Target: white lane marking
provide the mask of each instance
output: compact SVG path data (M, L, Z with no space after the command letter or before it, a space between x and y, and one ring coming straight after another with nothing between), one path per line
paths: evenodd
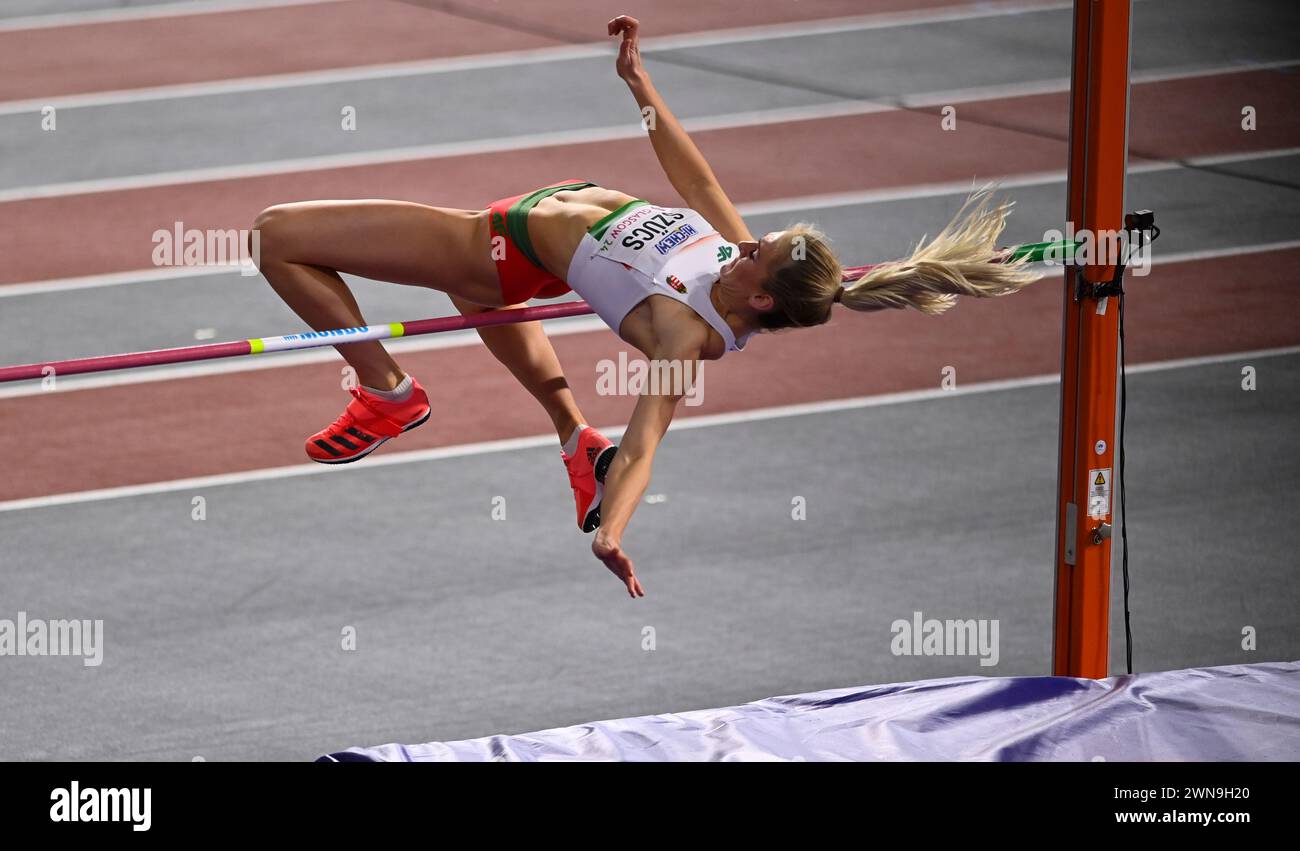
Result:
M223 274L236 271L238 267L227 269L210 266L170 266L135 270L20 283L11 285L0 284L0 298L43 294L130 284L180 280L189 278Z
M338 360L337 354L330 349L276 354L270 358L246 357L176 366L150 371L125 371L89 376L70 376L59 379L56 392L63 393L156 382L329 362ZM1151 266L1198 261L1300 248L1300 239L1252 245L1199 250L1163 255L1152 255ZM415 338L388 341L385 347L395 354L481 345L477 332L467 330ZM597 316L565 318L547 325L547 335L556 336L603 331L606 326ZM0 400L41 395L46 392L37 381L0 386Z
M1153 255L1153 265L1199 261L1229 257L1288 250L1300 248L1300 239L1243 246L1236 246L1195 250L1175 253L1167 255Z
M0 203L37 199L232 180L353 167L511 151L542 147L575 145L641 137L645 134L635 122L630 125L558 131L507 137L404 147L384 150L325 155L290 159L117 177L92 179L0 190Z
M333 3L342 0L200 0L196 2L161 2L149 5L33 15L0 20L0 33L11 31L135 21L157 18L167 18L240 11L253 11L270 8Z
M780 199L768 202L757 202L737 207L743 215L759 215L828 207L851 206L883 202L941 196L966 192L982 181L948 181L928 184L916 184L900 187L803 196L797 199ZM1169 160L1129 161L1128 174L1141 174L1173 170L1184 168L1184 162L1193 166L1208 166L1300 155L1300 147L1294 147L1229 154L1221 154L1193 157L1180 161ZM994 178L1002 188L1030 187L1062 182L1068 177L1065 170L1029 173Z
M1173 82L1207 76L1228 76L1242 73L1289 68L1300 64L1300 60L1287 59L1267 62L1234 61L1226 64L1212 65L1195 65L1132 72L1130 76L1131 85ZM980 93L991 87L982 86L901 96L900 102L908 108L924 108L981 99ZM1008 98L1069 92L1070 78L1062 78L997 85L1000 92L999 97Z
M173 84L0 102L0 113L29 111L49 104L62 109L263 90L513 66L521 64L605 57L615 54L615 42L595 40L589 43L367 65L189 83ZM1069 2L1018 3L1012 2L930 9L911 12L881 13L731 28L642 39L642 54L664 51L909 26L992 17L1038 11L1058 11L1072 7Z
M420 60L412 60L352 67L235 78L200 82L172 84L117 90L0 101L0 115L35 111L45 106L52 106L62 110L99 107L153 101L245 93L381 79L385 80L408 76L429 75L532 64L605 57L613 54L613 49L603 44L521 49Z
M493 137L454 142L361 151L142 174L29 185L0 190L0 203L46 198L239 179L293 173L505 152L553 146L589 144L641 138L645 135L638 122L610 126ZM898 111L898 107L882 100L838 100L830 103L747 111L681 120L690 133ZM1069 90L1069 80L1059 80L978 87L952 92L911 94L903 98L904 108L927 108L938 104L953 105ZM1181 69L1166 76L1154 72L1141 82L1152 83L1198 76L1231 74L1258 69L1237 64L1195 73ZM0 103L0 115L6 111L6 105Z
M179 379L194 378L330 362L343 362L331 347L297 352L273 353L268 356L245 356L226 361L208 361L143 372L126 372L58 378L55 391L42 391L39 381L6 386L0 385L0 400L41 395L45 392L64 393ZM385 348L395 355L406 353L482 345L476 330L464 330L412 338L385 341ZM596 316L583 316L558 320L547 324L547 335L554 337L605 330L607 326Z
M779 22L742 28L730 28L658 37L643 40L649 51L699 48L785 38L802 37L879 29L888 29L1043 12L1073 9L1073 3L1042 0L1039 2L983 2L915 10L875 13L794 23Z
M114 192L349 168L565 146L611 142L644 138L645 133L637 122L626 122L618 125L485 138L471 140L220 166L26 186L0 190L0 204L36 199ZM872 103L839 102L828 104L743 112L683 120L682 124L690 133L858 115L889 111L892 107Z
M0 299L7 297L54 294L76 290L171 281L221 274L223 270L216 267L164 267L0 285ZM874 190L857 193L840 193L821 195L797 196L770 202L757 202L737 205L742 217L789 212L826 207L876 203L962 193L970 189L971 183L954 182L949 184L933 184L889 190ZM1155 262L1176 262L1284 250L1300 246L1300 239L1266 243L1182 252L1155 256ZM1038 185L1064 179L1064 172L1051 175L1028 176L1023 183L1011 178L1002 179L999 185L1004 188Z
M938 388L763 408L731 413L680 418L671 423L670 431L677 431L918 402L1033 387L1058 383L1059 373L968 384L947 391ZM311 464L287 466L21 499L0 501L0 513L122 498L330 473L345 474L356 472L358 468ZM526 437L393 453L367 459L365 469L558 445L553 433ZM1146 373L1252 359L1300 354L1300 345L1130 365L1127 373ZM612 439L617 439L627 426L597 426Z

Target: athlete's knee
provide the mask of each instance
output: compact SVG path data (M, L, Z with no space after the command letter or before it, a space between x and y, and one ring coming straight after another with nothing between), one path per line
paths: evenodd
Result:
M265 239L266 232L274 228L278 228L282 222L291 212L290 205L283 204L268 207L260 211L255 218L253 225L254 229L262 231Z
M296 204L280 204L263 209L254 219L253 232L257 232L262 256L268 260L275 259L290 247L295 220L301 216L301 211Z

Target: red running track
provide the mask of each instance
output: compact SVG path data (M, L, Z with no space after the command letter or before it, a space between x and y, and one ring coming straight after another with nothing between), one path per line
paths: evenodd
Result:
M518 0L489 7L463 0L470 18L399 0L350 0L339 2L0 32L0 101L15 100L454 57L608 41L603 24L618 14L629 13L628 3L609 0ZM632 10L652 37L858 15L866 11L861 0L805 0L801 2L756 4L738 21L734 6L682 0L658 0L650 7ZM991 4L945 0L873 0L868 11L886 13L940 8L981 9ZM1028 0L1019 5L1047 4L1050 0Z
M318 364L0 400L0 420L39 430L41 437L8 462L0 487L1 500L305 463L303 440L336 417L347 400L340 387L340 363ZM745 351L706 365L703 406L680 408L681 418L781 405L938 387L945 366L954 366L959 384L1055 373L1059 369L1062 281L1054 276L1009 298L964 301L949 313L935 318L912 312L853 314L842 310L828 326L755 338ZM1148 277L1130 279L1126 321L1129 364L1300 344L1300 330L1290 313L1276 307L1292 300L1300 249L1156 266ZM435 412L428 425L383 447L385 453L548 433L551 424L538 405L480 345L405 354L399 360L428 387ZM595 393L596 365L601 358L616 360L624 345L608 330L555 337L554 343L587 420L596 424L626 423L634 400ZM1044 428L1056 420L1054 407L1044 411ZM1221 281L1234 280L1228 306Z
M303 172L0 203L0 284L150 268L154 230L171 229L177 220L198 229L247 228L260 210L272 204L314 198L393 198L476 210L492 200L553 182L556 174L580 174L593 181L668 204L677 197L643 138ZM1064 93L973 102L961 106L962 133L943 133L936 113L897 111L704 132L693 135L733 200L742 203L813 194L870 190L1038 172L1064 171L1066 156L1067 97ZM1300 74L1249 72L1134 86L1132 148L1170 158L1300 147ZM1237 115L1243 102L1272 117L1252 133L1241 132L1236 121L1207 122L1193 117L1210 113ZM818 156L788 157L791 150L817 150ZM1048 134L1049 139L1008 129L1004 126ZM880 259L848 257L853 262Z

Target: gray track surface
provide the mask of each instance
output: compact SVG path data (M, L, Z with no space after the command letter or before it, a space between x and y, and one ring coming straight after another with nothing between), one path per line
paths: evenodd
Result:
M196 0L6 0L0 8L0 20L23 17L124 9L143 9L165 5L182 5Z
M354 744L424 741L520 732L605 718L720 706L782 693L961 674L1043 674L1050 666L1058 390L1047 386L670 432L649 489L667 500L642 507L625 540L651 596L634 603L590 556L553 449L532 449L381 467L358 465L311 476L0 514L0 617L103 618L105 663L92 669L71 658L2 658L0 759L306 759ZM1300 355L1132 374L1128 379L1127 483L1135 663L1139 671L1300 658L1300 593L1296 592ZM0 299L0 356L5 362L192 342L192 328L216 327L221 338L278 332L287 319L259 281L227 275ZM875 50L852 38L813 39L781 72L825 83L872 71L872 94L892 95L1065 75L1060 20L1042 29L1034 12L992 35L977 22L865 34ZM84 110L97 153L18 150L22 168L4 164L0 186L70 179L306 155L298 111L309 103L335 116L340 98L373 91L346 87L233 97L221 115L243 127L240 109L284 108L286 132L232 142L207 111L222 98L166 104L170 120L191 129L176 150L210 139L173 163L137 146L136 133L161 102ZM1130 200L1160 211L1164 252L1276 242L1297 235L1295 191L1182 168L1129 177ZM1137 4L1135 69L1296 58L1293 4L1154 1ZM798 212L824 221L865 260L894 255L951 214L957 198L939 197ZM999 619L1000 663L982 668L974 657L901 657L890 654L890 623L915 611L936 617ZM535 78L554 89L538 100L573 129L625 121L626 105L601 63L550 63ZM752 108L826 101L827 97L711 73L707 93L692 101L686 83L698 73L662 68L659 83L683 114L708 112L719 98ZM401 125L414 126L421 143L453 138L435 113L411 112L415 77L389 82L390 103L376 101L365 145L410 144ZM1061 218L1062 185L1017 188L1019 207L1007 241L1036 239L1033 227ZM369 285L361 298L377 321L427 315L432 293ZM491 131L490 76L471 77L458 90L471 138ZM59 315L86 338L43 348L29 339L41 316ZM1231 166L1237 171L1297 181L1294 156ZM1111 670L1122 672L1124 645L1117 548ZM933 77L885 76L901 56L933 69ZM788 214L753 216L754 230L783 227ZM593 93L577 114L555 92ZM1242 365L1258 369L1257 391L1240 390ZM356 627L358 650L340 650L341 630ZM190 520L194 495L207 499L207 520ZM1241 650L1242 628L1258 631L1258 651ZM807 498L807 520L791 520L793 497ZM997 37L998 51L970 43L975 32ZM491 499L505 498L506 520L491 519ZM744 62L744 51L716 51L717 62ZM648 627L658 649L642 649Z
M552 450L529 450L206 489L207 520L190 520L192 491L0 514L0 533L7 542L6 596L50 617L95 612L106 619L104 665L88 669L72 658L6 659L1 758L302 759L353 744L449 739L526 731L611 717L719 706L783 693L942 676L1042 674L1050 666L1057 390L1050 385L922 402L681 431L668 437L651 488L667 500L643 507L624 542L638 561L649 596L634 603L591 557L572 521L564 477ZM1295 657L1300 647L1292 553L1299 547L1300 355L1256 360L1261 390L1243 393L1236 363L1129 376L1127 473L1136 664L1143 671ZM967 658L892 656L890 624L917 610L928 616L999 619L1001 653L996 667ZM1258 653L1238 648L1244 625L1261 635ZM1115 664L1122 671L1122 622L1116 605ZM357 651L340 650L341 629L357 629ZM807 499L807 520L790 519L794 496ZM506 520L489 517L493 497L505 498ZM655 651L641 649L645 629L654 629Z
M17 363L91 356L194 344L194 331L208 328L218 340L268 336L306 329L260 277L228 273L6 297L0 286L0 363ZM1153 257L1287 241L1300 237L1300 204L1295 203L1296 190L1260 182L1239 180L1223 174L1181 167L1129 176L1130 207L1157 209L1163 232ZM803 219L821 224L836 244L849 247L848 260L858 263L905 255L921 234L935 232L959 209L963 194L776 211L746 217L755 234L784 229L791 221ZM423 288L395 286L348 277L369 322L377 323L451 314L454 310L444 294ZM1042 224L1062 221L1066 184L1057 181L1007 190L1018 204L1004 236L1007 245L1044 239ZM1300 156L1291 155L1216 166L1216 170L1263 175L1300 185ZM63 333L32 338L27 330L44 324L51 315L63 318ZM1210 196L1221 200L1212 206L1204 202Z
M635 107L612 78L609 57L535 63L525 76L512 66L62 109L57 133L44 132L34 111L0 116L0 190L40 183L123 176L420 145L497 139L580 128L623 127L641 119ZM668 51L649 67L676 114L683 119L859 99L889 98L988 85L1070 78L1070 11L1054 10L940 23L782 38ZM1292 34L1300 30L1300 6L1255 1L1226 4L1215 0L1151 0L1136 5L1135 38L1151 33L1134 56L1133 71L1289 60L1298 56ZM340 114L345 105L356 108L357 130L343 132Z

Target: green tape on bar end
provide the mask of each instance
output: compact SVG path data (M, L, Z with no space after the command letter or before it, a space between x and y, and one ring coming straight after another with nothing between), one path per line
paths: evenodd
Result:
M250 346L250 354L257 354L264 351L264 343L262 339L258 338L256 339L249 339L248 342Z
M389 323L390 333L390 337L395 338L404 336L405 331L402 323Z
M1010 256L1011 261L1026 256L1030 262L1039 262L1044 260L1046 255L1051 253L1056 261L1072 259L1079 243L1078 239L1064 241L1032 243L1018 246L1012 249Z

